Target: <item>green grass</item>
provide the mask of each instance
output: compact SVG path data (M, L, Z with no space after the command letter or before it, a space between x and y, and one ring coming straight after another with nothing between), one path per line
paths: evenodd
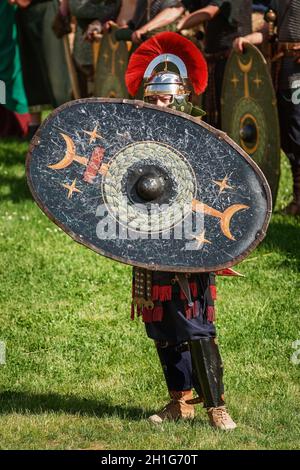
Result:
M218 283L218 322L219 340L224 361L226 394L230 412L239 425L233 433L222 433L209 428L204 410L199 407L196 419L191 423L168 423L155 429L145 418L167 402L166 388L152 342L147 338L141 321L129 321L131 271L129 267L108 260L75 243L44 216L32 200L24 176L24 159L28 145L12 141L0 141L0 192L2 197L0 211L0 339L6 343L6 365L0 365L0 449L297 449L300 441L299 385L300 365L292 364L293 342L300 339L299 298L300 220L274 214L266 240L237 268L247 276L242 279L219 278ZM283 207L291 195L291 178L287 160L283 156L281 183L277 206Z

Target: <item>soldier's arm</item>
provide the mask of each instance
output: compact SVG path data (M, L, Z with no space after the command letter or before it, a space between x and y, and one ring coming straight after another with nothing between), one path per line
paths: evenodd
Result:
M186 16L181 20L179 22L177 26L178 31L180 31L184 29L189 29L199 25L204 22L212 20L215 16L219 14L220 10L219 6L215 5L209 5L206 7L198 10Z
M184 7L171 7L163 10L159 13L150 21L140 28L133 33L132 38L132 42L136 43L140 42L142 36L156 29L164 27L172 23L177 20L184 11Z
M100 22L104 22L110 19L115 19L118 14L120 6L120 0L114 1L116 0L69 0L69 7L72 15L79 19L85 19L94 20L98 19Z
M266 37L268 37L268 26L269 25L265 24L261 31L252 33L243 37L239 37L234 40L233 43L233 47L236 52L241 53L243 52L244 46L245 44L250 43L254 45L258 45L262 44Z
M133 17L135 12L137 1L138 0L123 0L121 8L118 16L116 22L119 27L123 27L127 26L129 22Z

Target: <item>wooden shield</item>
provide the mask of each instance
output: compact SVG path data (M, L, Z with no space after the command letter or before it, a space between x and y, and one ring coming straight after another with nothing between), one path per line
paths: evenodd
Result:
M271 188L273 198L275 202L278 188L280 173L280 135L276 96L265 58L255 46L248 44L243 54L239 54L233 51L228 60L224 76L222 98L222 128L234 141L238 143L259 166L265 175Z
M186 272L214 271L229 267L239 262L249 254L264 237L271 213L271 196L268 183L254 161L225 134L183 113L150 105L139 101L93 98L70 102L55 110L41 126L31 144L27 162L27 177L33 195L42 210L72 238L101 254L122 262L155 270Z
M115 38L116 27L112 27L111 31L103 36L101 40L96 69L95 74L95 79L94 92L95 96L104 97L115 98L117 97L124 98L128 97L128 94L124 79L129 57L129 53L127 43L123 41L117 41Z

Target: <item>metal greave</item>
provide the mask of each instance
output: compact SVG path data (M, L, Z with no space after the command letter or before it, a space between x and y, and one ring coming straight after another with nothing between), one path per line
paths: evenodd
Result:
M204 405L206 408L224 406L223 366L219 350L214 338L203 338L195 341L190 341L190 348L193 364L197 378L201 386L202 395L204 399Z

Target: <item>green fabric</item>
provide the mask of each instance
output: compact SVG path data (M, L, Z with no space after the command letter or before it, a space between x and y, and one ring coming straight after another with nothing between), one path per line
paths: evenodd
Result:
M206 112L200 108L196 106L192 106L191 115L191 116L198 117L202 117L206 115Z
M30 107L50 105L56 107L70 100L71 98L71 86L65 56L63 40L56 37L52 29L52 25L58 6L57 0L36 3L24 9L18 9L17 14L18 25L20 34L20 44L24 83L28 101Z
M175 110L183 112L194 117L201 117L205 115L206 114L204 110L203 110L199 107L195 106L190 102L185 99L179 98L179 99L175 97L173 103L168 107L171 109L175 109Z
M22 114L27 113L28 111L27 101L24 89L21 66L19 48L17 38L17 30L15 20L15 7L7 3L7 1L1 1L0 5L0 79L5 83L6 91L6 102L5 107L14 112Z

